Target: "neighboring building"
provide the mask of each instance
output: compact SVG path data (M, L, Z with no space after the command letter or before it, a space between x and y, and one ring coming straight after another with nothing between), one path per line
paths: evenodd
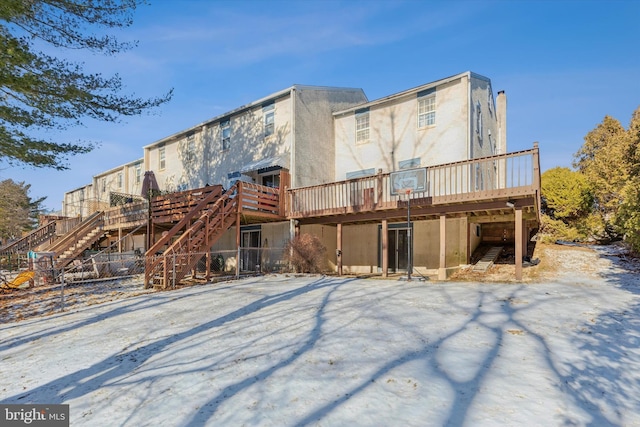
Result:
M94 202L93 184L89 184L70 191L66 193L65 192L62 209L62 215L68 217L86 217L97 210L99 209Z
M292 187L332 181L334 177L333 121L332 112L368 101L362 89L319 87L296 85L236 109L144 147L145 170L153 170L162 191L180 191L202 187L208 184L222 184L226 189L238 180L244 180L267 186L278 186L280 169L290 170Z

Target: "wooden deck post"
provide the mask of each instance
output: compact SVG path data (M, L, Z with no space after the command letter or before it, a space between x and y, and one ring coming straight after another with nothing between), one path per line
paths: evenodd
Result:
M440 215L440 248L439 259L438 280L446 280L447 276L446 271L446 215Z
M240 273L240 256L241 234L240 225L241 217L240 210L239 208L236 214L236 277L239 277Z
M337 263L337 273L340 277L343 273L342 254L342 223L338 223L337 226L337 247L336 251Z
M381 238L382 242L382 249L381 253L382 259L382 274L384 278L388 277L388 222L385 218L382 222L382 228L381 232L382 234Z
M515 209L515 276L516 280L522 280L523 271L523 231L522 208L517 206Z

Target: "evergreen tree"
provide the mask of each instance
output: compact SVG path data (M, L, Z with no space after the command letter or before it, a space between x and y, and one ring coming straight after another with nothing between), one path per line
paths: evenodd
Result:
M110 35L94 35L92 31L131 26L133 12L141 1L135 0L1 0L0 5L0 158L10 164L22 164L66 170L65 161L72 155L88 152L95 147L90 143L56 142L42 137L47 131L64 129L81 124L83 119L90 118L108 122L116 122L123 116L137 115L170 100L171 92L157 98L143 99L122 94L122 82L119 76L104 77L100 74L86 74L80 65L42 52L37 47L44 44L59 50L77 49L110 55L129 49L133 45L119 42Z
M4 244L8 240L20 238L24 232L34 229L37 225L38 215L42 212L41 204L45 198L33 200L28 196L30 185L23 182L17 183L10 179L0 181L0 238Z

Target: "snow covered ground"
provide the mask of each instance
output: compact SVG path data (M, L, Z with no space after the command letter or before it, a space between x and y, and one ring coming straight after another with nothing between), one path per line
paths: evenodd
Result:
M536 282L516 283L427 282L311 276L274 275L145 294L72 309L65 312L0 325L0 403L69 403L72 426L256 426L353 426L517 426L640 426L640 282L638 265L606 252L554 247L545 259L562 267L555 270L552 281L542 273Z

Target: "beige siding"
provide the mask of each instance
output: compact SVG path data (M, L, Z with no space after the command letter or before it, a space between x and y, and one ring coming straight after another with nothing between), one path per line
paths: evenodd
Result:
M93 211L92 207L95 201L93 199L93 185L88 185L66 193L64 196L63 216L73 217L77 216L86 217Z

